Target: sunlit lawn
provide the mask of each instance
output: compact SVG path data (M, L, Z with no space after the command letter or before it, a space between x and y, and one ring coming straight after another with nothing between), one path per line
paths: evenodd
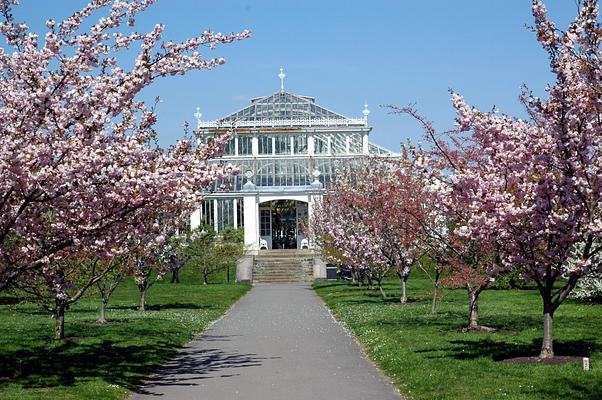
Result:
M250 286L220 283L202 286L200 276L183 269L180 285L170 284L167 278L150 289L147 300L150 311L137 312L138 292L132 280L125 282L113 296L108 312L111 324L97 325L98 301L95 295L88 296L66 313L66 341L52 340L54 320L36 306L30 304L6 305L9 301L5 292L0 297L0 322L0 399L123 399L142 382L144 377L155 370L166 358L221 315L243 294L248 290ZM224 281L222 275L213 281Z
M583 371L581 364L574 363L559 366L537 365L514 365L498 362L503 359L521 356L534 356L538 354L542 334L539 297L537 291L493 290L483 293L480 305L481 324L503 329L498 333L463 333L459 330L467 323L467 298L465 292L460 290L449 291L440 304L438 316L430 316L429 282L416 274L409 282L411 304L401 306L395 298L384 302L376 291L372 292L341 282L316 284L316 290L333 311L335 316L346 324L366 349L370 356L392 379L407 399L602 399L602 305L585 305L569 300L558 309L555 316L556 354L589 356L591 360L591 371ZM398 296L399 284L396 280L387 281L386 288L390 295Z

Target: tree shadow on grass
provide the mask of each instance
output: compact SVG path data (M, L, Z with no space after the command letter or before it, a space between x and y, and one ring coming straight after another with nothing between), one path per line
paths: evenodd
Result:
M166 340L160 340L150 345L140 345L124 344L117 341L103 340L99 342L85 344L69 341L55 342L48 346L40 346L35 348L10 351L0 349L0 388L6 384L17 384L27 388L43 388L74 385L77 381L99 378L110 384L115 384L130 390L136 390L144 381L144 377L154 372L170 356L175 357L161 370L164 375L157 375L150 382L155 385L177 384L168 376L174 374L187 374L196 378L208 377L222 374L222 370L231 373L234 368L248 367L261 365L263 359L254 354L242 354L234 351L226 352L217 349L186 349L175 354L173 343ZM211 342L228 341L229 337L214 337L206 339ZM196 339L202 342L203 338Z
M212 309L217 307L209 304L187 303L168 303L164 304L146 304L146 311L155 311L175 309L193 309L197 310L202 309ZM49 312L40 307L33 306L20 309L15 309L16 313L28 315L50 315ZM70 308L67 312L68 315L87 314L93 311L97 311L89 308ZM119 305L115 306L109 306L107 310L121 310L138 311L139 305L123 306L125 305Z
M188 303L168 303L166 304L146 304L146 310L155 311L173 309L210 309L216 307L208 304ZM126 310L137 311L140 306L136 305L134 306L109 306L108 309L111 310Z
M437 352L444 351L454 358L460 360L470 360L489 357L495 361L500 361L512 358L538 356L541 345L541 339L534 339L530 344L524 343L519 344L493 340L489 337L473 340L454 340L449 342L451 347L416 351L420 353ZM555 355L560 356L574 356L587 357L593 352L599 351L601 346L597 343L595 338L565 341L555 341L554 345ZM434 358L439 357L434 354Z
M25 301L23 298L14 296L0 296L0 305L15 305L21 303Z
M358 287L345 281L318 281L320 282L316 282L312 288L319 290L323 289L336 287L337 288L343 288Z
M540 388L539 391L543 396L543 398L550 399L560 399L562 398L574 400L581 400L602 399L602 386L597 382L590 382L590 384L579 382L579 383L567 378L561 378L557 380L556 384Z
M30 349L22 349L12 352L0 351L0 364L2 368L0 375L7 378L5 381L19 384L26 388L41 388L59 386L70 386L74 384L76 379L101 378L110 383L133 389L140 383L140 375L151 373L154 367L150 360L156 361L168 355L172 350L171 346L165 342L156 344L152 346L140 346L130 345L121 348L118 343L106 339L101 342L92 344L83 344L66 341L60 343L54 342L49 346ZM132 372L139 376L133 378Z
M352 292L343 291L339 292L332 292L327 294L327 299L337 299L337 306L357 305L378 304L394 304L402 306L409 305L427 305L423 297L415 296L408 297L408 303L404 304L400 303L400 297L398 293L391 292L387 292L387 297L383 299L378 289L369 290L364 288L365 292L359 298Z

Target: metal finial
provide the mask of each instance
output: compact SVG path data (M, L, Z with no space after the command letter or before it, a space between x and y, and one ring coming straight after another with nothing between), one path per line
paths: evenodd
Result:
M286 76L285 72L284 74L284 70L281 66L280 71L280 73L278 75L281 81L281 91L284 91L284 79Z
M197 121L197 128L200 128L201 122L202 114L200 111L200 107L197 106L196 109L196 113L195 111L194 116Z
M370 110L368 109L368 105L366 104L364 104L364 110L362 111L362 115L363 114L365 119L367 120L368 118L369 113L370 115Z

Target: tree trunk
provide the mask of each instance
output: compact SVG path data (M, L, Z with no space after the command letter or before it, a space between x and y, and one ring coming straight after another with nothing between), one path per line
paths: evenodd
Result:
M479 294L477 290L472 289L468 288L469 304L469 309L470 307L469 316L469 328L476 328L479 326L478 315L478 300Z
M407 281L409 277L409 273L403 272L398 272L398 275L401 281L402 290L400 298L400 303L405 304L406 304L408 300L407 293Z
M435 267L434 276L432 280L433 288L433 295L431 309L431 315L435 315L437 314L436 307L437 307L438 295L439 284L441 275L441 269L437 267Z
M378 287L383 300L387 299L387 296L383 288L382 283L382 278L380 277L378 278L377 279Z
M434 285L433 292L432 302L431 309L431 315L436 315L437 298L438 290L438 285Z
M171 283L174 283L178 284L180 283L179 274L179 269L176 269L172 271L172 278Z
M140 300L139 311L144 311L146 310L145 303L145 299L147 288L145 287L141 287L140 289L140 293L141 295Z
M65 303L57 300L56 303L56 308L54 313L55 321L55 339L65 339L64 328L64 320L66 305Z
M208 274L205 274L204 272L203 277L203 284L206 285L208 284Z
M108 305L109 299L107 298L102 298L100 310L100 315L98 320L97 321L98 323L103 324L107 323L108 322L106 318L106 310Z
M554 356L553 347L553 319L554 309L552 304L550 300L544 299L544 311L543 315L544 331L543 341L539 358L549 358Z
M402 304L406 304L408 300L407 295L407 277L404 277L404 279L402 279L402 292L401 296L400 301Z

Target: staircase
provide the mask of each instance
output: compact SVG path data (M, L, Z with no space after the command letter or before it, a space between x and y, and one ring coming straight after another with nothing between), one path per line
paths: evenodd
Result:
M253 283L270 283L313 282L313 263L314 253L309 250L263 250L254 258L253 271Z

